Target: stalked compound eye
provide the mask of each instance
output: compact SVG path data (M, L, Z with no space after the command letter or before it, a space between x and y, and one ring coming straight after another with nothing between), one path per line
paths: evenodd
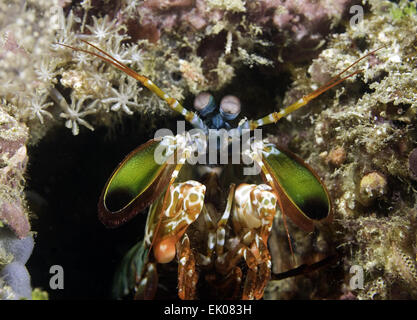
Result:
M199 112L202 117L204 117L213 112L216 108L216 106L215 101L213 97L210 93L204 92L206 93L201 93L197 96L195 97L194 102L194 108Z
M220 105L220 113L223 119L227 121L234 120L239 114L241 110L241 104L239 99L235 96L231 95L228 95L222 98Z

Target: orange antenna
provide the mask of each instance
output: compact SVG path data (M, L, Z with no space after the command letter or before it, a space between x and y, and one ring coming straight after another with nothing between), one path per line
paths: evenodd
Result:
M160 98L166 102L171 109L183 115L186 120L191 123L194 127L205 130L206 126L197 114L184 108L178 100L170 96L162 90L148 78L136 72L128 67L124 64L107 53L103 50L92 44L84 40L79 40L91 46L103 54L103 55L84 49L60 43L55 43L57 44L71 49L75 51L79 51L88 54L92 55L112 65L141 83L144 86L154 93Z

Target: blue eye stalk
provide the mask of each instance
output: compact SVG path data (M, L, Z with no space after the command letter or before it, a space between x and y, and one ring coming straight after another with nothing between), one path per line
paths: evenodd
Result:
M240 113L241 107L240 101L237 97L230 95L226 96L222 99L219 107L218 107L212 95L208 93L201 93L195 98L194 103L194 108L198 111L200 116L203 120L208 129L214 129L218 130L223 129L229 130L232 128L228 121L231 121L237 118Z

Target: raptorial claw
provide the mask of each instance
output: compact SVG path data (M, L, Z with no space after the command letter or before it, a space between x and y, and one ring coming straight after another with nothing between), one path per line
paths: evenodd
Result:
M149 246L153 243L153 250L155 258L159 263L169 263L175 256L176 250L175 245L183 235L190 224L194 222L198 217L204 205L204 198L206 187L197 181L190 180L186 182L174 184L170 187L169 193L166 204L163 203L164 199L163 194L151 207L148 217L145 240ZM158 231L154 240L157 224L160 223ZM167 208L162 213L163 208Z

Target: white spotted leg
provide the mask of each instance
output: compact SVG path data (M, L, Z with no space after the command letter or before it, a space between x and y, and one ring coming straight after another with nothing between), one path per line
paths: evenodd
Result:
M225 211L217 224L217 229L215 235L215 251L217 256L215 262L216 271L226 276L229 282L233 273L240 276L235 282L239 284L242 278L237 266L242 257L249 268L245 280L242 297L244 299L260 299L263 295L264 289L269 280L271 272L271 261L269 252L267 246L267 242L272 226L274 216L276 212L277 197L270 186L264 184L258 185L241 184L235 189L234 185L231 186ZM229 247L225 252L226 225L232 214L232 220L233 230L236 236L233 238L229 239ZM211 231L208 245L209 249L214 246L213 236L215 232ZM212 225L211 219L207 218L206 219ZM211 255L206 259L211 262Z
M187 235L188 234L184 234L181 240L177 245L178 267L178 295L180 299L185 300L191 300L196 299L196 287L198 279L198 273L196 269L196 261L193 253L190 247L190 241Z
M235 185L233 183L230 187L225 210L223 214L217 223L217 225L213 222L210 216L209 211L206 206L203 209L203 216L206 229L208 233L207 246L207 251L205 255L199 253L199 264L205 266L209 266L212 262L212 257L214 250L217 256L224 256L224 247L226 236L226 226L229 219L230 214L232 206L234 193L235 189Z
M205 227L207 231L207 247L206 252L205 254L199 253L198 254L198 264L206 267L212 264L212 256L215 248L216 238L216 225L213 221L211 217L207 208L207 205L205 205L202 211L204 222Z
M137 284L135 288L136 293L135 294L135 300L149 300L153 299L155 295L157 290L158 280L158 276L156 267L156 263L148 263L145 267L144 272L141 278L136 279Z
M233 183L230 187L225 210L217 225L216 238L216 252L219 257L223 254L226 235L226 229L225 229L230 216L231 211L233 202L233 198L235 191L235 186Z

